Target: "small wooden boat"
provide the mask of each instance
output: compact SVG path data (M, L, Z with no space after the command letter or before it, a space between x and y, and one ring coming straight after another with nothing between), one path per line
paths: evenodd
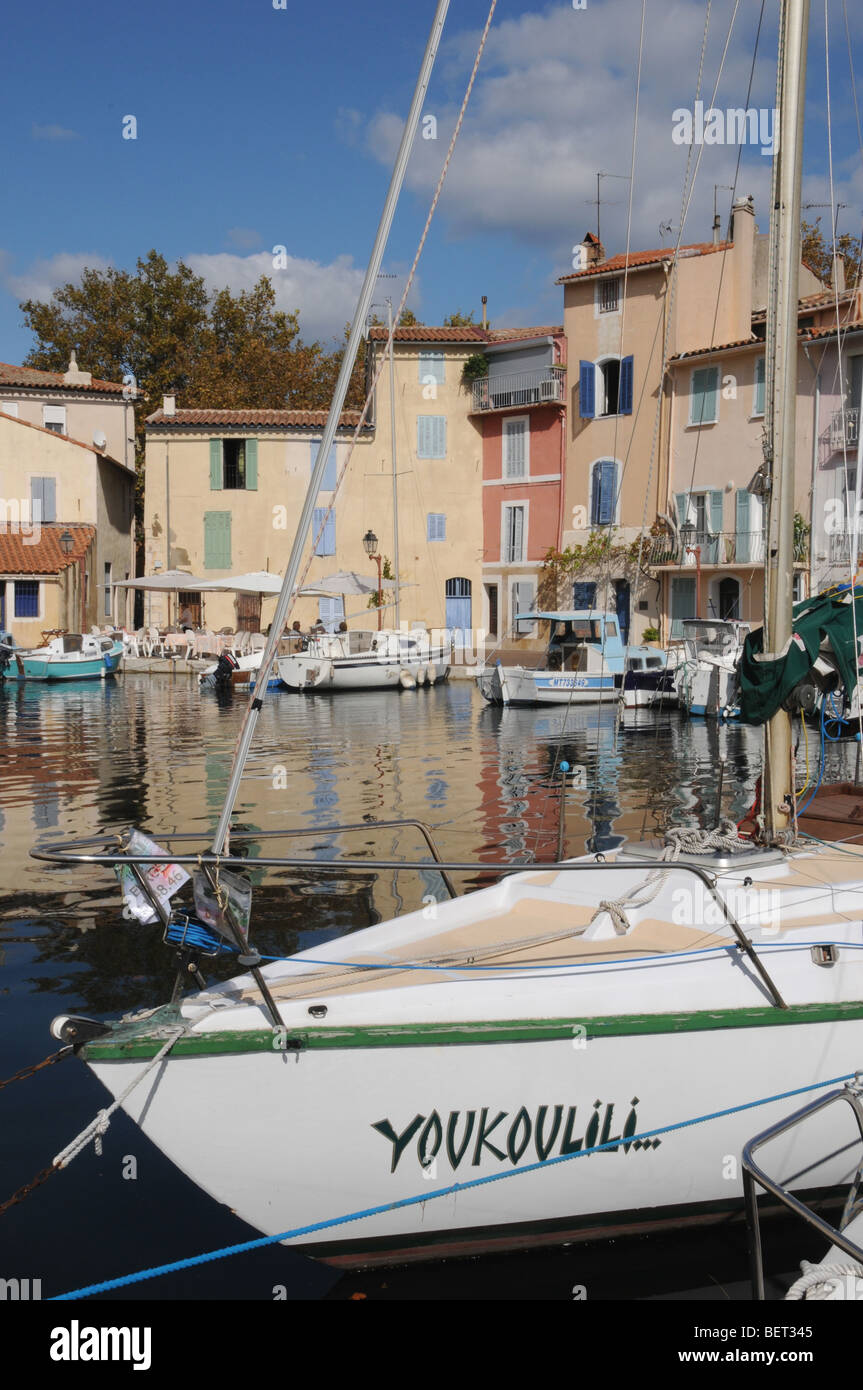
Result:
M103 679L116 673L124 652L123 641L107 636L67 633L52 639L45 646L27 651L14 650L15 666L9 665L4 674L7 679L50 681L66 680Z

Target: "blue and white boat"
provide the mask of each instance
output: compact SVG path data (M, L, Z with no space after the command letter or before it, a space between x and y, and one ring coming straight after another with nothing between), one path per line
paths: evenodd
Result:
M539 667L505 667L500 663L477 676L480 691L490 703L515 704L583 704L623 698L625 708L669 706L678 702L666 654L648 645L625 646L620 635L619 620L615 613L583 610L520 613L514 621L550 621L550 642Z
M46 681L75 681L85 679L102 679L115 674L119 667L124 650L122 641L108 636L70 633L56 637L42 647L29 650L12 650L12 659L3 672L6 679Z

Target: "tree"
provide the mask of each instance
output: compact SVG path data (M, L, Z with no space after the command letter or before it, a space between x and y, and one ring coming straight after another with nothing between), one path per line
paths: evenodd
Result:
M802 220L801 225L801 257L823 281L832 285L833 269L833 246L826 239L820 225L820 217L812 223ZM845 271L845 284L849 287L856 285L861 277L861 239L846 233L835 239L835 253L843 259Z
M443 319L443 326L450 327L463 327L475 326L474 313L472 310L469 314L465 314L458 308L454 313Z

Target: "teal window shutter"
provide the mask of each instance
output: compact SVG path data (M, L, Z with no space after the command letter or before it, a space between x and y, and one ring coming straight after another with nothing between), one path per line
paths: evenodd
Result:
M755 369L755 387L753 409L753 415L763 415L765 407L765 358L761 357L756 360Z
M231 512L204 512L204 565L206 569L229 569L231 565Z
M723 557L721 535L723 528L723 492L719 490L710 490L709 495L710 532L715 539L710 541L708 548L709 563L720 563Z
M223 485L222 466L222 439L210 439L210 490L221 490Z
M677 511L677 516L678 526L681 528L688 518L689 500L689 493L679 493L675 495L675 503Z
M736 496L736 532L735 559L739 562L746 563L752 559L750 509L751 496L746 489L738 489Z
M245 444L245 486L247 490L258 490L258 439L246 439Z
M683 634L682 620L696 617L696 578L673 576L671 580L670 608L671 626L671 638L681 638Z
M717 422L718 367L708 367L694 370L692 375L690 424L698 425Z

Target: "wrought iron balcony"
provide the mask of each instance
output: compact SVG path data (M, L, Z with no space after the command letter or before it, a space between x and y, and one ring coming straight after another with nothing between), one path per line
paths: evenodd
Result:
M694 570L699 563L703 566L739 566L751 564L763 564L765 557L765 540L762 531L725 531L718 533L698 532L684 545L680 538L665 537L651 538L645 549L644 567L681 567ZM793 559L795 563L805 563L808 557L808 537L800 537L795 541Z
M843 411L832 412L830 431L830 447L834 450L840 450L852 447L856 448L859 438L859 410L855 408L848 408Z
M472 411L487 411L539 404L563 402L565 398L565 368L549 366L538 370L497 375L480 378L472 382Z

